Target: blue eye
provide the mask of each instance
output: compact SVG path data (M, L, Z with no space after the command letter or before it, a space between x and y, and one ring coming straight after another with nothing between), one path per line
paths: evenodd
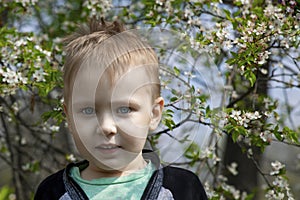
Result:
M83 108L81 111L83 114L88 115L94 114L95 112L94 108L90 107L85 107L87 108Z
M117 109L117 113L124 114L130 113L132 110L131 108L127 107L121 107Z

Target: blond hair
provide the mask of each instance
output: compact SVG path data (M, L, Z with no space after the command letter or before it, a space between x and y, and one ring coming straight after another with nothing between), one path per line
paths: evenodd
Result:
M129 31L126 31L123 25L116 21L112 23L106 22L102 19L100 21L94 19L90 21L89 26L82 26L78 31L64 39L66 56L65 55L64 76L63 75L64 83L64 97L66 104L72 91L72 86L74 83L76 75L79 71L79 68L86 65L101 68L108 73L112 82L136 64L141 65L145 65L150 79L155 83L153 87L151 87L153 98L160 97L160 88L158 60L154 50L147 43L143 41L135 34ZM96 65L89 65L86 63L92 63L96 62Z

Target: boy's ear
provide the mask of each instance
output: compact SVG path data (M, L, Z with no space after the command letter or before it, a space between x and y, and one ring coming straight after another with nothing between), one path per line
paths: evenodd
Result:
M160 122L162 116L162 112L164 105L164 99L161 97L159 97L155 99L154 104L152 108L151 114L150 129L152 131L156 129Z

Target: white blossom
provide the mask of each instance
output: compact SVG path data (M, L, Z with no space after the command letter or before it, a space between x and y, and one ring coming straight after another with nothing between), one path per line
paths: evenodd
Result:
M278 192L278 193L273 190L269 190L265 196L267 199L274 200L282 200L284 197L284 193Z
M51 57L52 53L50 51L44 50L38 45L35 45L34 48L39 51L45 55L47 60L50 61L51 61Z
M246 5L250 4L250 1L248 0L241 0L238 2L240 2L244 5Z
M282 40L280 41L280 45L288 49L290 47L287 39Z
M18 47L25 45L23 46L27 45L27 41L22 38L21 39L15 42L15 46Z
M201 46L200 42L196 41L193 37L190 37L190 41L191 47L192 48L197 51L199 51L200 50L202 46Z
M271 134L269 132L265 131L260 133L260 138L265 142L269 141L271 137Z
M229 166L227 166L228 171L233 175L236 176L238 173L237 169L238 165L236 162L232 162Z
M17 198L16 194L15 193L11 193L10 195L9 193L8 199L11 200L16 200Z
M110 11L113 6L111 0L87 0L89 1L84 1L83 6L87 8L90 12L90 16L96 16L98 13L99 8L101 11L101 15L104 16Z
M229 40L225 40L227 41L223 41L225 42L223 43L226 50L230 50L233 46L231 41Z
M73 154L69 154L67 155L66 156L66 160L68 161L75 162L77 160Z
M272 162L271 164L272 168L272 172L271 170L270 175L274 175L279 174L280 170L285 168L285 165L278 161L274 161L276 162Z
M236 120L241 120L242 119L240 115L241 115L241 111L239 109L238 111L234 110L231 112L231 113L230 117L235 119Z
M249 148L247 151L247 155L250 157L254 156L253 155L253 151L252 148Z
M25 137L22 137L20 141L21 146L22 145L26 145L27 143L27 141Z
M35 81L40 82L44 82L46 81L44 77L44 76L48 74L44 72L43 68L39 68L41 69L36 70L32 76Z
M269 58L269 55L272 53L268 51L265 51L258 54L258 60L255 61L260 65L262 65L266 63Z
M234 199L240 199L241 195L241 191L237 189L233 186L223 183L222 186L222 188L226 191L230 192L233 196Z
M217 156L215 152L215 147L213 146L211 146L205 149L205 150L201 152L200 158L203 159L204 159L210 158L212 160L214 165L218 162L222 160Z
M15 2L20 3L21 3L23 7L25 7L30 5L34 5L39 1L37 0L15 0Z
M11 70L8 67L6 72L2 74L3 78L2 81L7 83L11 85L14 85L18 83L18 78L16 72Z
M48 128L53 132L58 132L60 127L55 125L53 125Z
M26 84L28 79L25 76L24 78L20 72L18 72L14 71L8 68L5 69L7 70L3 70L1 67L0 70L0 75L3 77L2 82L7 83L11 86L15 86L20 83L22 84Z
M246 127L248 127L248 122L249 124L252 120L256 120L262 117L258 111L253 112L249 112L243 113L239 110L238 111L234 110L233 110L229 116L230 117L234 119L239 125Z
M43 126L42 127L43 131L48 132L50 131L51 133L56 132L58 132L60 128L60 127L55 125L51 125L47 122L44 122Z
M268 4L268 6L264 9L264 13L266 17L272 17L272 18L274 17L274 13L282 12L281 11L281 9L277 7L272 5L273 4Z
M260 68L260 72L265 75L269 74L268 73L268 70L266 69Z
M189 18L195 15L194 14L194 13L192 9L188 6L186 6L184 12L184 16L185 18Z
M210 199L214 197L218 197L218 195L210 186L211 184L210 183L206 181L204 184L204 187L208 198Z
M163 1L161 0L157 0L155 1L156 3L157 4L161 6L163 5Z
M188 76L189 78L193 78L197 77L193 74L192 73L191 71L188 71L184 72L184 75Z

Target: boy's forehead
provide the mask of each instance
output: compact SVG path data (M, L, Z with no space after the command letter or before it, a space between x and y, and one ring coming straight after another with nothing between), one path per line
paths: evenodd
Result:
M151 86L158 83L153 82L150 77L146 66L137 66L139 67L130 68L122 74L113 76L107 71L102 70L98 68L82 68L77 75L74 82L72 95L73 101L81 101L85 99L90 99L90 101L96 100L96 96L102 96L98 94L108 94L112 98L119 98L132 95L142 88L146 86Z
M115 81L114 79L114 84L112 85L113 95L113 96L117 96L122 94L125 93L129 94L130 93L132 94L138 91L138 90L147 86L150 86L158 83L154 83L151 79L149 75L149 73L146 68L146 66L140 66L138 67L129 69L124 73L118 77L117 76ZM101 84L99 84L100 89L101 88Z

